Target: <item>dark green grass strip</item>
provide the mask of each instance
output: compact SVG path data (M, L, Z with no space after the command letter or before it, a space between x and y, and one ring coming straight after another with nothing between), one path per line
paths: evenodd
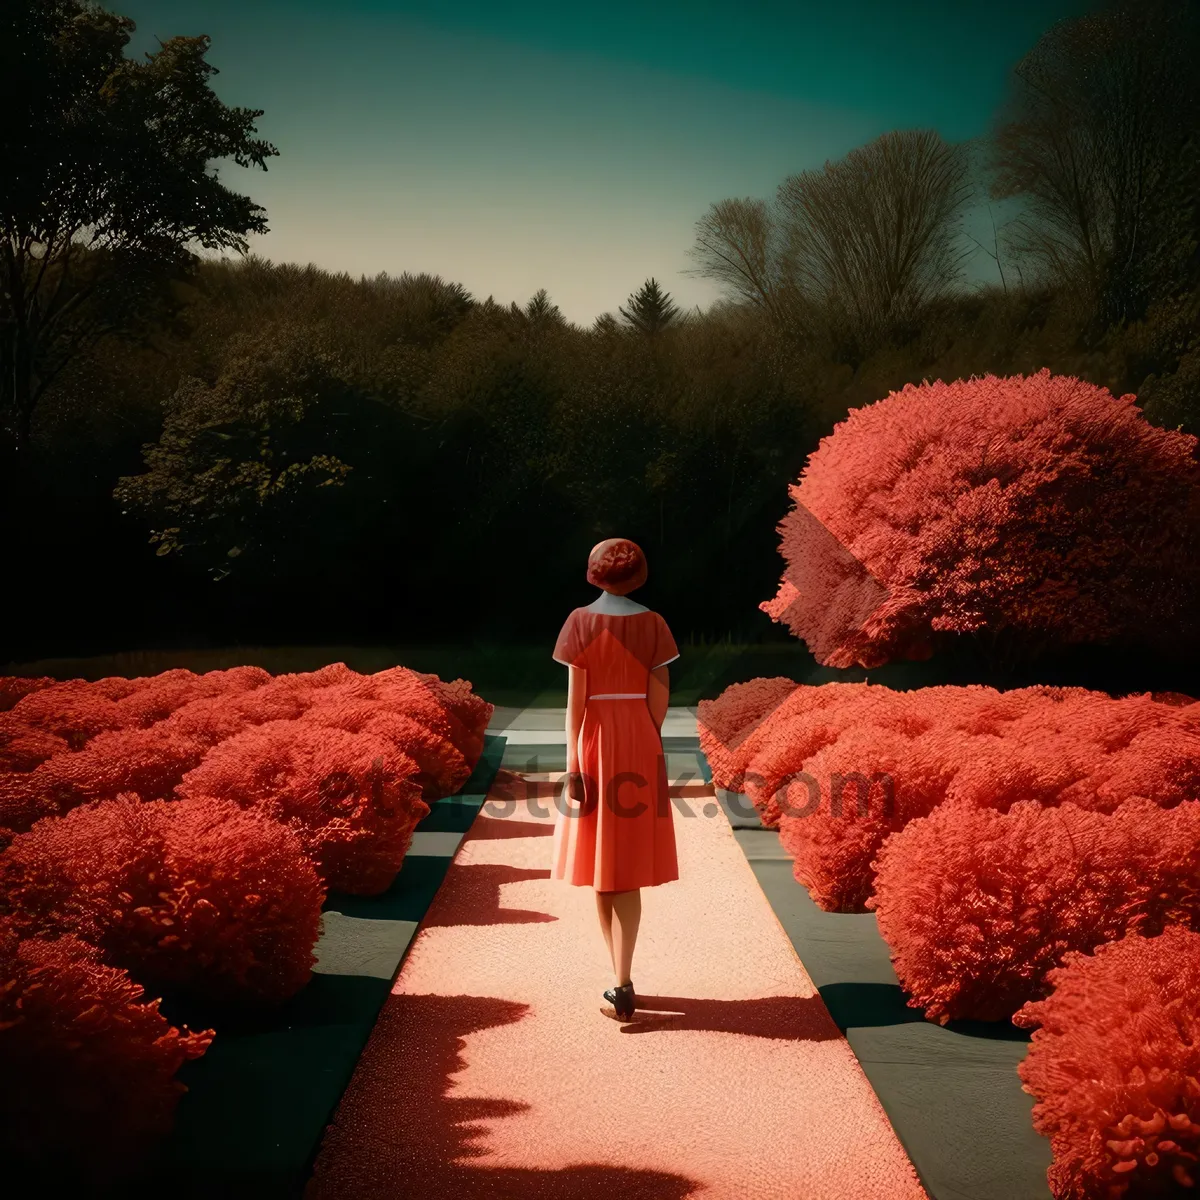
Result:
M254 1018L242 1013L220 1014L164 1001L163 1010L171 1020L218 1031L205 1056L183 1067L178 1078L190 1088L180 1101L173 1133L161 1146L141 1178L124 1194L190 1200L214 1198L284 1200L301 1195L324 1132L350 1079L393 982L367 977L314 974L309 984L286 1005ZM371 898L331 893L324 907L358 918L420 921L453 861L448 856L409 855L389 892ZM505 737L488 735L479 763L459 796L436 801L418 831L466 831L476 816L504 755Z

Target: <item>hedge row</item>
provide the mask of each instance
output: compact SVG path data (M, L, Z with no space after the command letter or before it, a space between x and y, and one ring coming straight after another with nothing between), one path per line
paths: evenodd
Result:
M1137 794L1166 809L1200 795L1200 706L1179 695L1143 694L1117 699L1081 688L1032 687L1005 692L982 686L925 688L902 692L867 683L782 687L785 681L765 680L742 686L738 696L700 702L700 737L717 785L745 792L794 858L796 876L826 910L863 911L874 886L873 861L887 837L951 799L1003 812L1019 800L1032 799L1047 807L1068 803L1105 813ZM730 712L750 712L761 705L748 732L730 735Z
M310 980L327 887L371 895L391 886L429 801L458 791L475 768L493 710L461 679L451 683L403 668L362 676L337 663L318 672L274 677L253 666L199 675L179 670L144 679L108 678L98 682L0 679L0 1000L0 1104L0 1144L14 1162L43 1163L51 1155L97 1179L118 1172L168 1127L181 1087L173 1078L180 1063L203 1053L215 1034L173 1029L143 994L185 996L220 1005L267 1006L290 998Z
M959 1017L1040 1026L1020 1070L1024 1088L1036 1097L1034 1126L1052 1142L1051 1188L1057 1200L1103 1200L1178 1193L1196 1187L1200 1147L1200 705L1179 694L1140 695L1118 700L1082 689L1030 688L1001 694L987 688L932 688L904 694L864 684L804 688L775 679L752 681L700 705L700 734L718 785L747 791L795 859L795 874L824 908L873 909L909 1003L940 1024ZM859 774L860 795L840 786Z

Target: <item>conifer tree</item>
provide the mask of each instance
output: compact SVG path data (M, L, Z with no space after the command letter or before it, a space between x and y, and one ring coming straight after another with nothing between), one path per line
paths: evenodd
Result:
M546 288L538 290L528 303L525 310L525 314L531 321L546 321L562 324L565 320L559 308L550 300Z
M669 294L662 291L655 279L651 278L635 293L630 296L628 310L622 306L619 311L631 327L649 336L653 336L676 320L679 315L679 309L671 300Z

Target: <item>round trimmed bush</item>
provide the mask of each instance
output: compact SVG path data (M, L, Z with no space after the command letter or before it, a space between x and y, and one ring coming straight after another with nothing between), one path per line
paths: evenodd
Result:
M1006 813L949 801L888 838L875 862L875 892L866 907L874 909L901 986L929 1018L943 1024L952 1019L1004 1020L1025 1002L1045 994L1047 976L1068 950L1087 951L1134 928L1152 933L1171 923L1200 928L1200 800L1166 810L1143 798L1132 798L1112 814L1087 811L1069 803L1048 809L1030 801L1018 802Z
M1122 1197L1191 1195L1200 1183L1200 933L1173 926L1150 938L1134 933L1096 948L1092 956L1072 950L1049 976L1050 994L1027 1004L1012 1018L1019 1027L1034 1028L1029 1054L1017 1067L1025 1091L1034 1096L1034 1129L1050 1139L1054 1157L1047 1178L1056 1200L1117 1200Z
M303 719L317 725L378 736L410 755L419 768L414 778L426 800L434 800L455 794L470 776L472 770L461 752L448 740L441 738L414 717L387 709L378 701L359 698L356 689L346 696L339 687L325 688Z
M415 781L418 765L401 749L376 736L320 726L303 720L269 722L248 728L212 748L201 763L184 777L177 790L179 796L210 795L228 799L245 808L256 808L295 830L329 888L359 894L377 894L391 885L409 847L414 826L429 810Z
M912 384L850 414L814 451L791 494L795 506L780 522L781 551L787 565L777 596L759 606L805 641L823 665L874 667L893 660L926 658L946 635L1005 630L1029 654L1043 647L1122 640L1166 646L1197 643L1196 593L1200 584L1200 469L1194 436L1153 426L1143 418L1132 394L1115 397L1102 387L1044 370L1035 375Z
M24 937L71 932L100 947L111 964L124 968L147 987L229 1004L277 1003L295 994L310 978L325 892L298 836L262 813L244 810L230 802L205 796L176 802L140 802L135 796L123 796L39 821L32 830L15 838L0 859L0 908Z
M203 1054L212 1040L212 1030L196 1033L172 1027L158 1010L158 1001L144 1002L142 989L122 970L102 963L97 949L70 935L50 940L20 939L10 924L0 919L0 1141L10 1182L17 1165L37 1172L44 1187L65 1166L98 1182L110 1179L134 1165L149 1146L170 1129L178 1099L186 1088L174 1078L182 1064Z
M880 727L857 727L842 734L837 741L816 752L804 765L811 783L802 788L794 782L788 792L789 810L780 818L780 842L793 859L793 876L808 888L813 901L825 911L862 912L875 884L872 862L886 839L914 819L932 811L943 800L954 771L952 744L959 735L939 728L914 739Z
M486 731L496 707L474 692L470 681L460 678L449 681L443 680L434 673L417 673L448 708L450 712L462 725L464 731L463 740L453 743L473 769L482 751Z
M438 736L444 738L457 748L471 765L477 760L482 744L482 730L471 729L453 709L441 688L437 677L421 673L405 667L395 667L370 676L373 689L372 695L385 708L418 720Z

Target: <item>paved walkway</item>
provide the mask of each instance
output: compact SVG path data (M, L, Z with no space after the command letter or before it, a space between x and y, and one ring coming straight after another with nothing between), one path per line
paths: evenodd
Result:
M813 1200L926 1200L926 1193L848 1043L834 1023L760 887L713 792L690 774L675 813L681 879L643 892L643 914L633 974L644 1012L628 1027L600 1015L601 992L612 980L591 889L570 887L547 878L555 789L564 740L561 710L499 711L489 729L510 738L504 764L532 781L514 792L512 777L502 774L458 848L454 862L415 937L323 1145L306 1196L311 1200L366 1200L434 1195L608 1200L612 1197ZM673 709L662 729L672 780L681 777L674 754L695 741L694 713Z

